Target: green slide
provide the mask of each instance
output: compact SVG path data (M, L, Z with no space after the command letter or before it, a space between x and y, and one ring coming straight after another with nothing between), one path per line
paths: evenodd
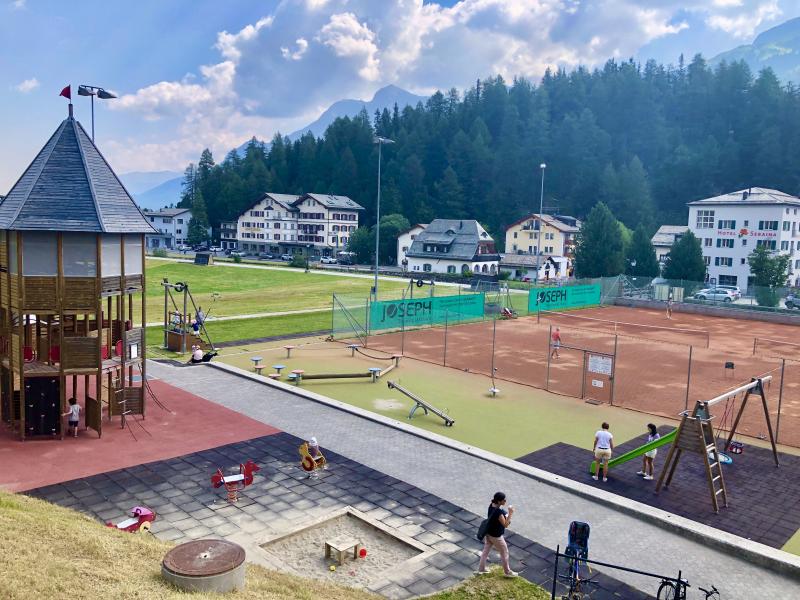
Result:
M648 452L661 446L671 443L675 438L678 430L677 428L656 440L645 444L622 455L609 461L609 469L643 455ZM590 473L594 475L596 468L596 461L593 461L590 466Z

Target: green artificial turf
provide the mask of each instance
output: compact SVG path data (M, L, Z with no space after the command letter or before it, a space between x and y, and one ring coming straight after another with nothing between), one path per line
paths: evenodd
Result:
M783 547L782 550L791 554L800 555L800 530L798 530L786 543Z
M603 421L609 421L618 444L646 432L646 423L654 421L659 425L668 421L647 415L604 405L591 405L574 398L552 394L532 387L499 381L500 394L493 399L488 391L492 384L488 377L403 358L400 368L387 374L374 384L365 380L309 380L302 383L303 388L504 456L515 458L562 441L586 449L586 470L589 466L594 434ZM300 345L288 360L282 347L286 341L223 350L218 360L252 371L251 356L261 355L266 365L285 364L284 375L294 369L302 369L309 373L342 373L365 372L371 366L386 366L390 363L361 356L350 358L350 350L340 344L320 342L306 346ZM438 408L446 411L456 421L454 426L445 428L442 419L419 410L411 422L407 418L414 402L396 390L387 389L387 380L395 381Z
M160 283L165 277L171 282L188 282L195 302L215 316L227 316L331 307L332 293L367 298L372 284L372 279L329 275L312 272L307 273L300 269L290 271L237 267L224 265L204 266L161 260L147 260L146 265L147 289L147 322L154 322L163 319L164 309L164 290ZM407 285L406 281L381 281L381 292L400 291ZM174 294L181 310L182 294ZM216 301L212 301L212 293L220 294ZM139 310L139 303L134 303L135 310Z

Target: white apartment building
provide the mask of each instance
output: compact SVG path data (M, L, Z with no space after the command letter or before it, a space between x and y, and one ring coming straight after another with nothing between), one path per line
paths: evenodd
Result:
M185 244L188 234L189 222L192 216L190 208L177 208L173 209L162 209L158 211L142 211L147 220L158 233L146 234L146 245L148 249L160 248L173 249ZM211 235L211 230L209 226L207 234Z
M337 252L346 250L350 235L358 228L358 214L365 209L347 197L321 194L290 195L271 193L265 193L240 215L236 224L236 241L239 249L249 253L269 252L275 254L307 254L311 256L335 256Z
M483 227L475 220L458 220L436 219L419 233L406 252L407 270L413 274L434 273L463 274L467 272L494 275L498 272L499 255L496 251L493 239Z
M743 292L753 283L747 259L750 253L758 246L764 246L775 252L788 253L791 257L788 281L797 286L800 282L800 198L775 190L763 188L752 188L689 203L689 228L700 240L708 272L708 282L723 285L738 285Z
M689 226L661 225L651 239L659 265L663 265L670 251L673 244L683 235L688 231Z
M415 224L412 227L398 235L397 244L397 266L404 267L407 271L408 263L408 259L406 258L406 254L409 250L413 242L428 225L429 224Z

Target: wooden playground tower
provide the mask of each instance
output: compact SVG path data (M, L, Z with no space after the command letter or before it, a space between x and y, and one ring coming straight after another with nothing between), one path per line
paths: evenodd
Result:
M729 449L750 396L756 393L760 398L765 417L775 465L780 466L764 388L764 384L771 381L772 375L761 378L754 378L748 383L707 401L697 401L692 412L684 411L674 442L671 446L656 486L656 493L670 484L678 463L684 451L700 455L703 464L713 508L717 514L721 503L724 508L728 506L727 490L724 479L721 459L712 422L713 418L709 409L715 404L735 398L739 394L744 394L738 411L728 434L724 449Z
M70 103L69 114L0 204L0 420L14 429L22 440L34 436L64 437L68 396L78 399L87 425L101 435L104 403L108 419L118 415L145 415L145 286L144 263L145 234L155 232L80 124L74 118Z

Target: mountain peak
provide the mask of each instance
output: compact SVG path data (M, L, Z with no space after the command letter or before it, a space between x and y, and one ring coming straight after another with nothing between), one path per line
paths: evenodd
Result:
M423 102L428 98L414 94L395 85L389 84L377 90L371 100L346 99L338 100L322 113L317 120L302 128L288 135L289 139L293 141L300 138L305 132L310 132L317 137L321 137L327 128L336 118L345 117L355 117L364 107L371 118L376 109L381 111L385 108L391 111L396 103L401 110L406 106L415 106L419 102ZM250 139L236 149L242 154Z
M800 18L793 18L763 32L756 37L752 44L743 45L715 56L709 63L713 66L723 61L731 62L744 60L755 74L768 67L772 69L782 82L789 82L800 83Z

